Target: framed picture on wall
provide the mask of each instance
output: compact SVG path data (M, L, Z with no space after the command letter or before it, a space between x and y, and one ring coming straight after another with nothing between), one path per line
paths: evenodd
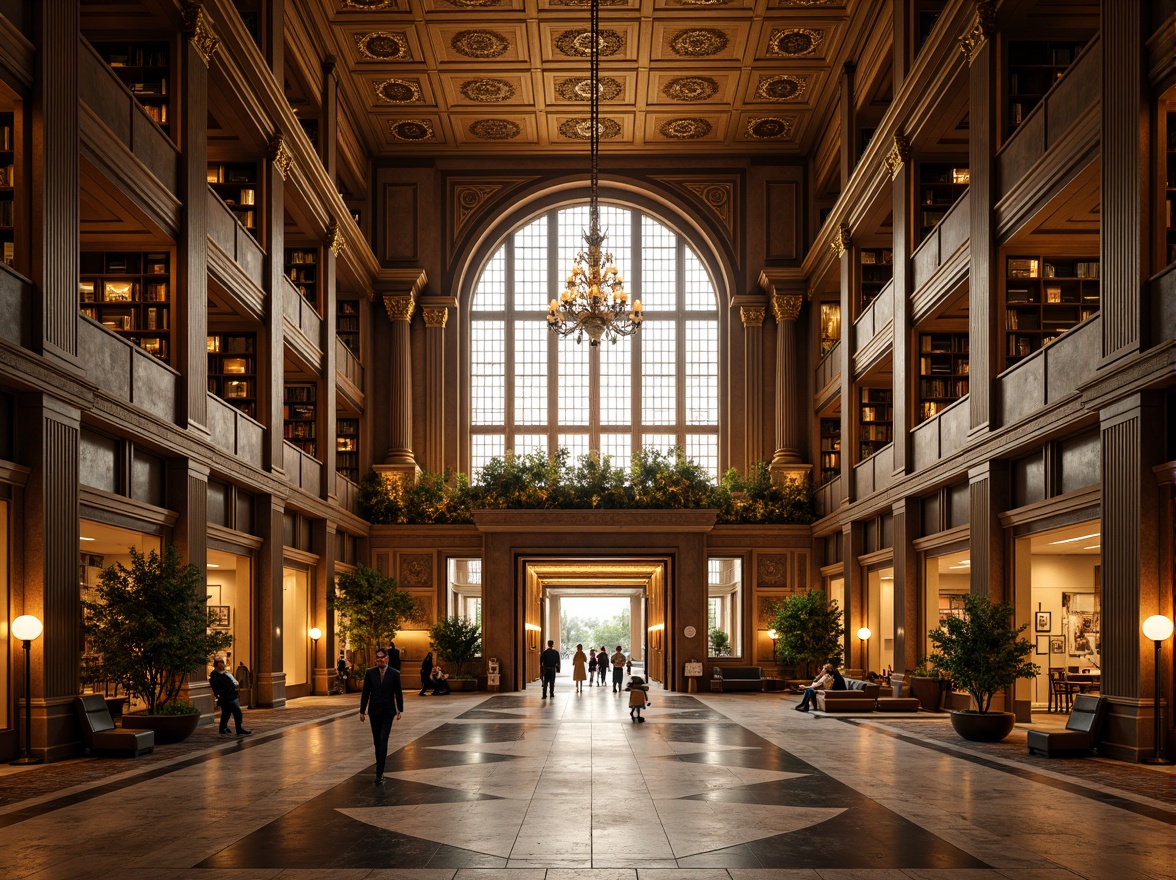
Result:
M217 629L228 629L230 626L230 616L231 618L230 606L224 605L209 605L208 609L210 613L210 627Z
M1037 611L1035 614L1035 633L1049 633L1052 628L1052 612L1046 611Z
M1100 653L1100 620L1099 595L1095 593L1080 593L1062 592L1063 618L1062 622L1066 643L1066 652L1069 656L1076 657Z
M1048 655L1050 652L1050 641L1051 637L1048 635L1037 635L1035 641L1035 655Z
M1049 637L1049 650L1050 654L1065 654L1065 637L1061 635L1053 635Z

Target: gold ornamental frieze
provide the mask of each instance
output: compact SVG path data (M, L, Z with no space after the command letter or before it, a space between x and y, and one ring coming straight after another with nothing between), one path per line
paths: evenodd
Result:
M284 135L280 132L271 137L268 147L268 157L282 178L286 179L293 163L293 157L286 145Z
M740 307L740 315L742 323L746 327L761 327L766 317L766 307L762 306L748 307Z
M911 147L908 139L900 134L895 134L890 150L884 160L885 165L889 172L891 179L896 178L899 172L911 159Z
M210 24L203 11L203 3L187 3L183 10L183 33L190 42L202 60L206 67L210 64L211 57L220 45L220 40L213 34Z
M987 0L979 0L976 5L975 16L971 26L967 32L959 38L960 49L970 66L981 48L995 32L995 9L993 4Z
M848 250L852 245L851 231L848 223L842 222L830 243L830 248L835 258L840 259Z

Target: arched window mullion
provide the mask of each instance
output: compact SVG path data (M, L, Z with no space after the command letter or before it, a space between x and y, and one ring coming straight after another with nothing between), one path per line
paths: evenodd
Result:
M515 425L515 406L514 383L515 369L514 306L515 288L514 284L515 266L515 233L510 233L507 238L505 261L503 330L504 352L504 376L503 389L505 397L504 404L504 450L512 450L514 445Z

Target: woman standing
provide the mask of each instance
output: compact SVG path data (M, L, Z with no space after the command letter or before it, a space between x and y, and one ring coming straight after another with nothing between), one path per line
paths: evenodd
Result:
M434 663L432 652L428 652L420 665L421 689L419 695L424 696L433 686L431 679Z
M582 644L577 644L576 648L576 652L573 658L573 680L576 686L576 693L582 693L583 683L587 678L587 665L588 659L582 648Z
M590 648L588 668L588 681L590 686L594 686L595 682L597 665L597 656L594 648Z

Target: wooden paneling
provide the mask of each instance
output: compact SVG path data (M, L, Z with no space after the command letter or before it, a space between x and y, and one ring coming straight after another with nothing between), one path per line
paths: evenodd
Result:
M417 188L415 184L386 184L383 189L383 204L385 215L383 219L384 239L384 258L388 260L417 260L417 224L418 220L417 201Z
M765 246L767 259L797 260L800 256L801 238L801 217L799 194L799 184L791 181L771 181L766 184L767 194L766 241Z

